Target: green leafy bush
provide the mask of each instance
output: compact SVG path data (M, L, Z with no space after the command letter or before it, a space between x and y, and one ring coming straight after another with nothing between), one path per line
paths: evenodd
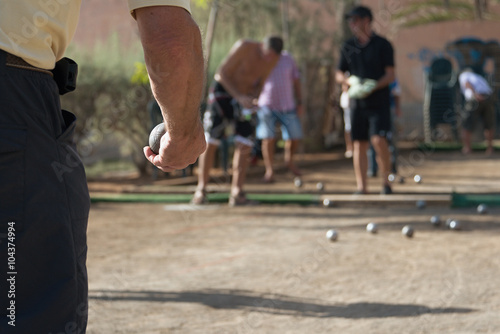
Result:
M133 161L139 171L144 174L147 169L147 162L142 153L142 149L146 144L151 125L147 111L147 104L152 96L145 71L142 50L139 42L126 48L121 45L115 34L106 43L98 44L92 49L80 47L73 47L68 50L67 55L79 64L79 71L77 89L73 92L62 97L62 107L76 114L78 119L76 131L77 146L85 164L91 164L112 157L116 157Z

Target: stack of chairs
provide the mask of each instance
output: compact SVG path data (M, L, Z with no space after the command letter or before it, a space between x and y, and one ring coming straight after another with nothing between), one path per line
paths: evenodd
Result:
M425 79L424 110L424 134L426 143L430 143L437 140L435 130L439 124L450 124L455 141L459 141L458 130L458 118L457 105L459 96L459 86L457 78L457 72L453 70L453 64L446 58L440 57L434 59L431 63L430 67Z

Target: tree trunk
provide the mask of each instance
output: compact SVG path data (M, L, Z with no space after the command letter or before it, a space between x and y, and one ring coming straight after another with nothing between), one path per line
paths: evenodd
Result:
M488 10L488 0L483 0L481 1L482 13L486 13Z
M476 20L481 21L483 20L483 9L482 0L474 0L475 10L475 16Z
M281 14L282 20L282 37L284 41L284 44L289 51L290 51L290 53L292 48L290 44L289 31L289 9L288 0L281 0L281 10L282 16Z
M212 4L209 18L207 26L207 30L205 39L206 61L206 65L205 74L207 85L206 83L204 98L203 100L205 101L208 93L209 81L208 74L209 76L209 68L210 60L212 45L215 29L217 19L218 7L218 0L213 0Z

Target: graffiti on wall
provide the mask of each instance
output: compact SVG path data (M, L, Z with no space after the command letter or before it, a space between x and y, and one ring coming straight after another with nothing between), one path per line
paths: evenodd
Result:
M432 140L432 132L438 123L446 123L451 124L457 138L457 116L459 116L463 100L457 98L457 76L464 68L469 68L487 79L494 90L497 97L497 122L500 126L500 44L495 40L489 40L485 41L475 37L462 37L444 45L442 50L433 50L426 48L422 48L418 52L408 55L409 58L421 62L426 78L426 83L424 97L424 130L427 142ZM488 59L492 61L493 66L486 69ZM452 65L450 60L454 60L456 65Z
M454 70L458 72L467 67L482 75L487 76L495 88L499 89L500 83L500 43L496 40L482 40L476 37L462 37L444 45L442 50L434 50L424 47L414 53L409 53L407 58L421 62L425 72L427 72L432 61L437 58L449 58L454 59L458 67ZM493 73L486 73L485 69L486 63L489 58L493 61Z

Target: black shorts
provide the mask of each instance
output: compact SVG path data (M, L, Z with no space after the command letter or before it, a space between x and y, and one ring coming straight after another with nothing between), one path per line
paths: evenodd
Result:
M84 168L76 152L72 137L75 127L75 115L61 110L57 86L49 74L6 66L5 53L0 50L0 262L2 266L0 273L0 333L83 333L86 327L87 315L86 231L90 204Z
M391 131L392 127L390 109L371 110L360 108L353 108L351 111L351 132L352 140L365 141L369 141L372 136L377 135L388 138L389 139L391 135Z
M224 88L220 83L214 81L210 89L209 100L209 119L205 121L205 131L208 135L209 142L216 143L220 140L225 138L229 134L233 134L249 140L251 140L255 132L255 126L254 122L244 119L240 115L241 107L238 103Z
M478 101L474 99L469 101L466 101L464 107L465 115L462 125L464 129L469 131L473 131L476 124L481 118L484 130L493 130L495 127L495 108L492 94L488 97L482 101Z

